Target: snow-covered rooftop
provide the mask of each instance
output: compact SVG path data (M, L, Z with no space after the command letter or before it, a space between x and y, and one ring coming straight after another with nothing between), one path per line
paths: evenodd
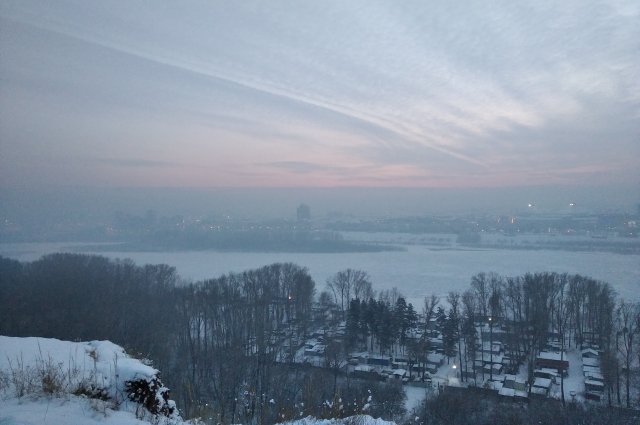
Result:
M594 349L590 348L586 348L582 350L581 349L581 354L584 358L585 355L588 355L599 356L599 352Z
M562 361L560 360L567 361L567 357L565 353L563 356L560 352L554 352L542 351L538 356L539 359L551 360ZM561 360L561 356L563 357Z
M551 387L551 380L546 378L536 377L534 381L533 386L536 387L548 389Z

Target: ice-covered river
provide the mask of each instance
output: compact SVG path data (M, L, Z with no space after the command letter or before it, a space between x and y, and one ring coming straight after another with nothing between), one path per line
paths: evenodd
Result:
M519 275L527 272L548 271L578 273L609 282L621 296L627 299L640 300L640 256L597 252L577 252L542 250L464 249L449 247L441 249L420 245L406 245L406 251L367 253L258 253L201 251L165 252L100 252L100 254L113 258L132 258L137 264L156 263L165 263L175 267L183 278L193 280L214 277L227 272L237 272L277 262L293 262L308 268L319 289L323 289L326 279L338 271L349 267L368 271L376 289L397 288L413 303L421 307L424 296L434 293L443 296L450 290L464 291L468 288L471 277L478 272L494 271L504 275ZM24 261L31 261L47 253L63 251L72 252L77 251L77 245L48 243L28 244L0 244L0 255Z

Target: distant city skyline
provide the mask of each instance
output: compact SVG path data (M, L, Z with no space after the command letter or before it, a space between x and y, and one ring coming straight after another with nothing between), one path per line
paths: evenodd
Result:
M62 186L111 187L416 187L449 188L543 186L608 188L625 186L630 205L638 202L640 174L640 2L587 0L514 2L376 1L189 2L147 1L4 0L0 6L0 187L29 189Z
M219 217L229 216L234 219L296 219L298 207L302 204L309 206L312 219L398 217L436 215L524 215L554 214L575 215L601 213L629 214L636 215L640 213L638 198L635 194L635 187L612 187L608 190L595 192L590 188L575 188L565 187L553 188L532 186L517 188L477 188L467 189L445 188L229 188L217 189L195 188L50 188L25 191L20 189L0 189L0 220L6 218L11 221L38 223L62 221L111 220L117 212L144 216L149 210L153 210L157 217L180 215L186 218Z

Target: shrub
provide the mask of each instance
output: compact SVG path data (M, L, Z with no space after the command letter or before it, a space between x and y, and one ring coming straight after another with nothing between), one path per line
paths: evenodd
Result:
M170 417L174 415L175 411L175 404L169 400L169 392L168 388L164 387L158 378L154 378L149 381L142 379L134 381L126 381L125 388L129 400L140 404L146 408L150 413Z

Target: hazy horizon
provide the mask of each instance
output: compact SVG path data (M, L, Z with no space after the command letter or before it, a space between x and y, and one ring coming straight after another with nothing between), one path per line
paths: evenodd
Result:
M553 187L477 188L456 189L446 188L93 188L53 188L37 190L0 189L3 201L0 205L0 216L15 219L43 220L49 217L109 219L117 212L142 215L148 210L154 210L159 216L183 215L188 216L231 215L237 218L294 218L297 205L304 203L310 205L313 218L322 218L332 214L365 218L434 215L552 213L638 213L640 197L635 187L621 185L595 191L589 187Z

